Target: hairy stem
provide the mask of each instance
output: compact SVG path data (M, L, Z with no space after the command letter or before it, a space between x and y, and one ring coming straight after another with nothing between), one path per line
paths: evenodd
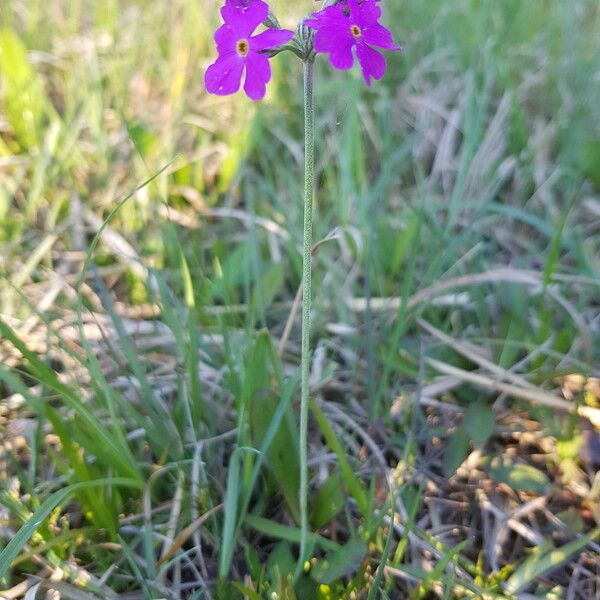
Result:
M299 437L300 442L300 483L299 500L301 520L301 539L299 559L299 567L302 567L306 558L306 545L308 530L308 417L309 391L310 355L310 333L312 266L313 200L314 188L314 108L313 85L313 61L309 59L304 62L304 105L305 127L305 172L304 195L303 262L302 289L303 294L302 315L300 427Z

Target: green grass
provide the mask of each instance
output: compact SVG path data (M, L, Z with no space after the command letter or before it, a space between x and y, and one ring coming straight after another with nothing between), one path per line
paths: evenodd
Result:
M338 73L319 58L316 84L317 166L311 423L309 432L311 560L302 577L292 580L300 541L298 491L299 314L293 306L302 270L302 145L301 64L291 55L277 56L268 98L258 106L241 97L213 98L203 92L202 74L213 55L211 32L219 17L213 2L109 0L4 1L0 9L0 587L21 598L30 583L68 598L444 598L595 597L599 562L597 456L600 344L600 10L593 0L558 1L476 0L386 3L386 18L405 51L391 56L385 81L366 90L358 72ZM272 3L284 25L293 26L314 4Z

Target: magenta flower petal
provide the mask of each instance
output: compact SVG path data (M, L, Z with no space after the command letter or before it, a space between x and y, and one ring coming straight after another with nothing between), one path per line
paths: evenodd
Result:
M229 1L221 8L221 14L224 20L238 36L245 37L249 36L268 16L269 8L267 3L261 0L254 0L249 3L245 9L240 9L234 1Z
M354 61L353 52L352 54L353 42L351 36L338 33L329 29L318 30L315 36L314 45L315 51L329 53L330 62L334 68L345 70L352 68Z
M373 1L364 1L360 4L355 0L348 0L348 4L351 21L358 24L362 27L365 27L378 21L382 13L381 8Z
M250 38L250 42L251 50L258 52L263 50L280 46L290 41L295 34L291 31L287 30L267 29L267 30L257 35Z
M244 64L235 53L231 53L219 56L215 63L209 66L205 74L205 85L208 92L217 95L226 95L234 93L239 90Z
M391 50L401 50L401 47L395 44L391 32L382 25L378 23L375 23L363 29L363 40L368 44L380 47L381 48Z
M311 15L311 18L305 20L304 23L310 27L317 29L321 27L332 26L339 26L341 22L345 23L347 19L343 12L342 8L339 6L329 6L322 10Z
M386 60L383 55L366 44L358 44L356 47L357 57L366 83L369 87L371 84L371 79L380 80L384 76L386 69Z
M315 35L314 42L314 48L316 52L328 53L336 50L341 45L351 47L353 46L353 40L350 34L341 33L338 29L328 28L318 29Z
M218 53L221 54L235 51L236 41L237 43L237 37L235 33L228 24L224 24L217 29L214 35L214 39L216 44Z
M266 86L271 78L271 70L269 61L266 55L256 53L250 53L246 60L246 78L244 86L244 90L250 99L257 101L263 99L266 93Z
M248 9L250 5L255 3L258 0L226 0L224 4L228 5L238 11L243 13Z
M354 61L354 57L352 51L352 45L348 46L342 45L329 53L330 62L333 67L342 70L347 70L352 68Z

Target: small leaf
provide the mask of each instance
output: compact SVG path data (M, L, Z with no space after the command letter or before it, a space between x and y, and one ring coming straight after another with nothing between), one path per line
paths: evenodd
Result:
M189 308L193 308L195 305L194 288L191 273L182 247L179 248L181 267L181 273L184 292L185 305Z
M450 437L444 457L443 465L445 474L448 478L455 473L458 468L466 458L469 448L470 437L469 436L464 425L460 425L453 433Z
M516 463L508 458L500 457L495 457L487 461L487 472L498 482L507 484L515 491L531 492L541 494L545 493L550 484L549 480L545 474L536 468L530 465L521 463Z
M301 540L301 530L297 528L285 526L265 518L249 514L246 517L246 525L267 536L277 539L286 540L293 543L299 544ZM340 548L338 544L324 537L309 532L307 539L308 543L314 546L318 546L326 550L330 550L334 551Z
M357 537L351 539L348 543L341 548L332 552L324 559L320 561L312 571L311 575L317 582L325 585L330 584L344 576L352 573L357 570L367 553L368 549L366 543L361 539Z
M286 541L281 541L274 548L269 555L267 562L267 570L272 572L278 576L285 575L294 571L295 560L290 549L290 544Z
M292 426L293 420L292 407L288 407L287 418L283 418L273 438L266 455L266 465L277 489L285 499L290 513L296 522L300 522L300 511L298 503L298 495L300 475L298 466L299 460L297 446L295 442L295 431ZM256 394L251 403L251 408L249 416L253 445L258 448L262 446L279 401L275 395L266 391L261 394Z
M343 482L340 472L336 472L326 480L319 490L316 497L311 518L311 522L314 528L318 529L322 527L336 516L343 507L345 498L344 499Z
M478 444L482 444L486 442L493 433L495 425L495 415L492 409L485 402L472 402L469 406L465 414L464 421L464 425L468 434L472 441Z
M337 456L340 466L342 476L345 486L352 497L356 500L358 507L363 515L371 514L369 498L365 489L361 481L356 475L347 458L347 455L345 450L335 434L325 415L314 401L310 401L310 408L328 445Z
M568 560L575 554L584 549L586 545L600 538L600 528L596 528L588 534L577 539L558 548L547 551L536 552L522 563L506 583L506 589L512 593L517 593L530 584L538 577Z
M262 277L261 281L257 285L258 287L253 290L251 301L252 306L257 307L262 306L263 308L269 306L273 301L279 292L285 281L284 272L283 268L281 264L275 264L268 268Z
M244 597L250 600L262 600L262 597L256 592L248 587L236 582L232 582L232 586L244 595Z
M583 173L594 182L596 186L600 187L600 138L593 138L583 141L581 147L581 165Z

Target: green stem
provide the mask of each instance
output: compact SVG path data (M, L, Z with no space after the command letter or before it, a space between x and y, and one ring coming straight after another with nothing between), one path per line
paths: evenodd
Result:
M308 423L310 356L310 324L311 302L312 263L313 196L314 192L314 107L313 84L313 62L310 58L304 61L304 105L305 127L305 170L304 203L303 260L302 289L303 293L302 316L301 371L300 437L300 483L299 500L301 519L301 538L299 560L298 566L302 569L306 556L306 546L308 530Z

